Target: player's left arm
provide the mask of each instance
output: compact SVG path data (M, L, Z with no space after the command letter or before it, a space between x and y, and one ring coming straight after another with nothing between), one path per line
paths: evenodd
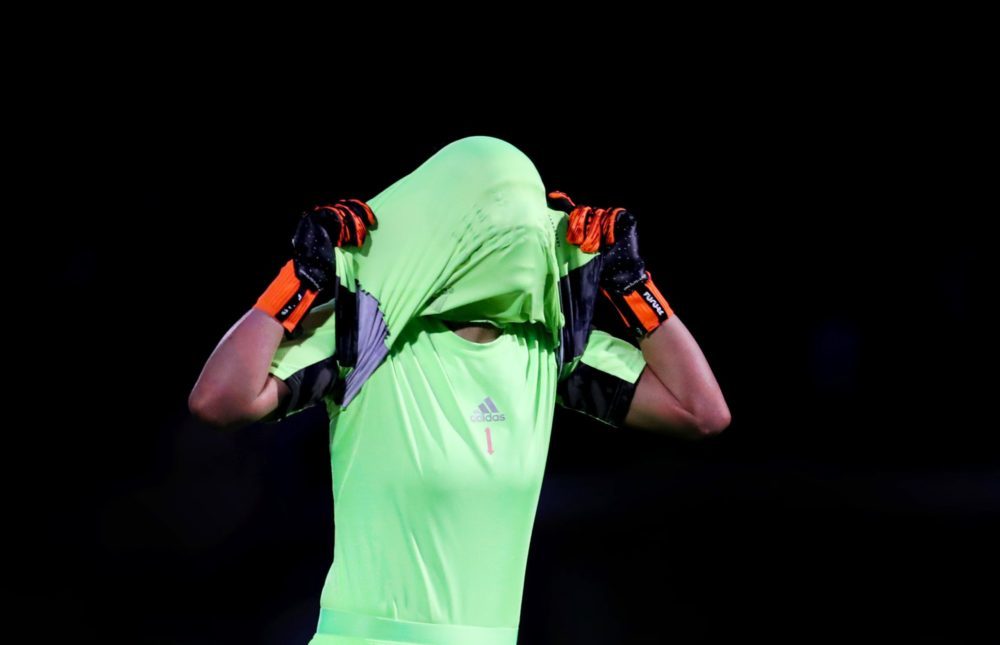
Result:
M593 350L588 339L582 362L598 368L573 375L563 388L571 395L563 398L579 408L597 410L605 421L646 429L657 430L694 438L717 434L731 423L731 414L712 371L698 344L655 285L639 251L638 218L624 208L596 208L575 202L564 192L552 191L547 194L549 209L567 212L566 225L557 234L585 254L595 254L568 273L563 283L573 300L571 310L584 313L567 315L567 322L578 332L584 329L591 310L590 304L597 292L610 302L639 348L598 335L600 349ZM596 393L599 400L591 405L583 393ZM600 374L615 371L620 382ZM642 372L632 381L639 367Z
M688 329L676 314L638 340L645 363L623 423L628 426L697 438L718 434L731 424L731 413L715 377L700 347Z

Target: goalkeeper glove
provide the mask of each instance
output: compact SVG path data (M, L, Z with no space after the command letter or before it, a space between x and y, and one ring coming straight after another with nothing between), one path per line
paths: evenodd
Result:
M335 298L338 284L333 247L363 245L369 228L377 227L377 220L371 208L363 201L356 199L340 199L335 204L317 206L311 211L303 212L292 238L292 255L269 286L259 297L254 306L275 318L285 329L286 337L293 338L302 334L298 324L315 303L320 291L329 290Z
M631 333L640 338L650 333L675 313L654 283L638 251L637 219L634 214L621 207L599 209L577 204L565 193L551 190L547 195L550 208L568 213L567 241L588 253L600 253L602 264L599 274L599 285L602 295L612 304Z

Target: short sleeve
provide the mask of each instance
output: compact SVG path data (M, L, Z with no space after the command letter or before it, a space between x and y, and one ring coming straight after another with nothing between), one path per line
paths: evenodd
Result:
M346 370L341 368L336 359L336 321L334 300L313 308L302 320L302 335L294 339L284 339L278 347L271 361L269 373L282 380L289 387L290 395L272 420L277 421L321 402L337 383L342 381Z
M596 328L592 328L584 352L575 363L570 374L559 382L557 389L557 403L563 407L577 411L613 427L622 427L641 375L646 363L640 348L629 342Z

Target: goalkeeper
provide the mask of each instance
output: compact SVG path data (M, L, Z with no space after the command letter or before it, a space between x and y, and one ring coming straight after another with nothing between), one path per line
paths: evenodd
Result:
M546 190L532 162L514 146L494 137L476 136L455 140L370 200L346 199L305 212L293 236L291 257L251 309L223 337L202 370L188 401L193 414L210 424L233 428L259 420L276 421L318 403L328 411L335 520L334 558L323 587L313 645L376 643L516 644L528 548L547 455L554 408L557 403L616 427L624 425L696 438L718 432L729 424L729 411L703 353L654 284L639 255L636 219L628 210L580 206L564 193ZM592 326L596 298L609 299L635 345Z

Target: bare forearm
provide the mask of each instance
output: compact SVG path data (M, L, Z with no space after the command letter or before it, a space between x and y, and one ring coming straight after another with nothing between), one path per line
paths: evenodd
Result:
M648 366L681 407L709 431L720 431L730 423L731 415L718 383L700 347L676 313L639 341L639 347Z
M256 308L252 308L232 326L222 338L208 359L189 397L189 406L191 410L206 420L225 425L243 417L253 416L259 401L267 392L270 365L276 350L284 336L284 328L276 319Z

